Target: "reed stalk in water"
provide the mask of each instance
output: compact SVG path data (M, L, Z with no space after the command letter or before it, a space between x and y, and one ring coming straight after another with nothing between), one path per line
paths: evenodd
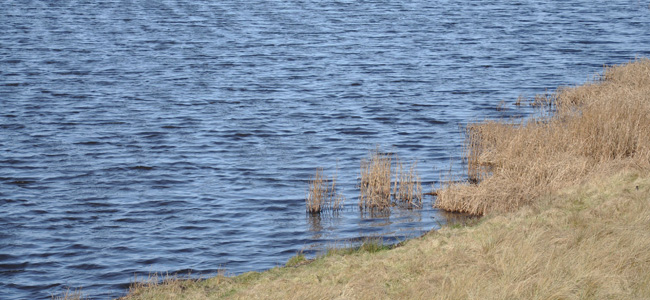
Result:
M370 153L370 158L361 160L360 177L360 186L359 207L362 209L385 209L391 207L391 183L392 161L392 155L388 153L381 153L378 148Z
M403 165L399 159L396 159L396 168L395 179L393 188L393 192L395 199L398 203L402 203L406 204L410 207L415 207L419 208L422 207L422 188L420 178L417 169L417 162L412 163L408 170Z
M316 171L316 175L309 180L309 188L306 197L306 204L307 212L314 214L318 214L325 211L333 212L341 209L344 202L345 198L336 191L336 175L333 175L330 186L328 178L323 174L323 169L319 167Z

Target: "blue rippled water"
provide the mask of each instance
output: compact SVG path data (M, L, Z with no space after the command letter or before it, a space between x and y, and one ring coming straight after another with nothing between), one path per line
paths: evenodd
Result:
M80 288L93 299L121 296L134 276L156 272L212 274L221 268L232 274L280 266L300 249L311 253L333 243L375 236L400 240L438 227L446 215L431 208L433 199L425 198L423 209L395 209L387 216L369 216L358 212L356 186L360 160L378 145L408 161L416 160L426 191L451 164L453 172L460 175L461 125L474 120L530 113L511 105L520 94L527 98L560 85L577 85L591 78L605 64L624 63L638 56L650 56L650 14L647 1L381 1L182 1L3 1L0 10L0 289L1 299L46 299L69 288ZM304 198L309 178L318 166L338 175L339 188L349 200L339 216L310 217L305 213ZM495 109L502 99L506 104L504 112Z

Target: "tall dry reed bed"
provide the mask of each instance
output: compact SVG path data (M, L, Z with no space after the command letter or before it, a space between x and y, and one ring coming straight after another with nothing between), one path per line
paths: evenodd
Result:
M577 183L593 173L605 170L614 165L631 164L645 168L650 167L650 59L642 59L618 66L605 67L604 71L595 81L581 86L560 88L555 94L535 97L535 104L544 102L553 109L551 113L541 117L514 121L487 121L467 126L466 155L470 184L447 183L438 193L436 207L446 210L482 215L494 211L510 211L529 203L538 196Z

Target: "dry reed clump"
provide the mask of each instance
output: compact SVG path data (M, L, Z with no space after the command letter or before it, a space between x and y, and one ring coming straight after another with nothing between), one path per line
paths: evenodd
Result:
M81 289L77 289L72 291L68 288L64 293L63 295L57 296L52 295L51 299L54 300L80 300L87 299L89 298L85 298Z
M411 207L415 207L422 208L422 188L420 178L417 169L417 162L412 163L408 170L404 167L398 158L396 161L396 171L393 189L393 194L397 202L404 203Z
M205 282L205 278L193 278L191 274L183 275L174 275L159 273L154 273L145 278L140 278L136 276L130 285L127 295L117 299L154 299L158 300L167 299L171 300L180 298L185 299L205 299L203 286ZM219 270L215 276L209 279L220 283L232 281L224 275L226 274L223 270Z
M377 147L370 155L370 159L362 159L360 173L360 186L359 207L362 209L377 209L382 210L391 207L391 189L392 155L389 153L381 153Z
M379 210L384 210L396 204L404 204L410 207L416 207L420 208L422 203L422 190L420 178L417 172L417 162L413 163L407 170L398 158L391 153L382 153L376 148L370 155L370 159L363 159L361 162L359 207L362 209ZM395 178L393 182L390 181L394 173ZM393 187L391 192L391 183Z
M306 197L306 206L307 212L314 214L319 214L323 212L335 212L341 209L344 202L345 198L336 191L336 175L332 176L331 185L328 182L328 178L323 173L323 168L318 168L314 177L309 180L309 188Z
M482 215L491 211L511 211L529 203L538 196L579 182L586 176L604 168L609 164L619 161L650 168L650 60L642 59L635 62L606 68L601 76L594 82L571 88L560 88L555 94L537 96L534 103L552 109L548 115L531 119L505 122L491 121L468 125L465 156L470 184L447 183L438 193L436 207L446 210Z

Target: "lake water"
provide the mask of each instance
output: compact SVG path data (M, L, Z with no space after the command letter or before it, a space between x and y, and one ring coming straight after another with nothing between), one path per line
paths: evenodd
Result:
M445 215L431 208L433 198L425 196L423 209L396 209L381 217L361 213L357 207L359 164L377 145L407 161L417 160L425 192L449 170L461 177L462 124L479 119L525 115L531 111L511 105L520 94L527 98L560 85L577 85L589 79L606 64L624 63L638 56L650 56L650 14L647 1L381 1L232 1L2 1L0 13L0 294L2 299L46 299L69 288L82 288L87 296L101 299L123 295L132 278L156 272L212 274L224 268L229 275L279 266L301 249L313 254L327 246L378 236L394 241L416 236L445 223ZM338 187L348 200L339 216L312 217L305 213L304 199L310 177L319 166L330 176L338 171ZM495 110L503 99L506 110Z

